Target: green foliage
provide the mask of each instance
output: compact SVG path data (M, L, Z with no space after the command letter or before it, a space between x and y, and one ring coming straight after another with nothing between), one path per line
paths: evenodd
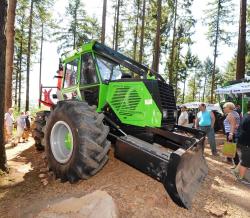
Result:
M216 60L219 54L219 47L220 43L223 43L227 45L231 45L231 39L233 35L233 33L228 31L228 26L233 24L234 22L233 10L232 9L234 6L232 2L232 0L212 0L214 1L208 3L208 7L205 12L206 14L204 24L206 24L208 28L207 34L207 38L209 41L214 50L213 53L214 58L212 76L211 87L211 91L210 102L213 103L214 101L214 92L216 85Z
M235 79L236 73L236 57L232 57L234 58L230 60L227 65L225 69L224 75L225 81L231 81Z
M237 61L236 54L227 64L227 65L223 74L224 79L224 83L222 83L222 85L226 82L230 81L235 80L236 76L236 67ZM246 71L250 71L250 43L248 42L247 41L246 54Z
M207 34L207 38L209 41L211 46L214 47L219 43L221 42L228 45L231 45L231 41L232 35L233 37L235 33L228 31L228 25L232 25L235 22L233 14L233 9L235 5L233 4L232 0L213 0L207 4L208 8L205 10L205 14L204 23L208 28Z
M15 22L15 42L14 53L15 51L14 60L13 88L13 92L15 92L15 97L21 100L22 94L24 92L24 88L23 83L25 79L24 72L26 71L28 48L28 38L29 22L29 18L30 0L19 0L17 2ZM48 39L51 35L48 33L52 30L48 28L53 26L52 14L52 10L54 2L54 0L46 0L42 1L34 0L33 20L31 52L32 59L30 64L32 65L32 62L36 61L34 57L38 53L41 31L41 23L43 23L45 27L45 32L44 37ZM21 83L19 87L19 82ZM20 86L20 91L18 90Z
M177 10L173 10L175 5L173 0L171 5L172 9L172 29L170 32L172 36L171 39L168 39L168 47L170 50L168 57L167 55L166 68L166 74L168 74L169 79L169 83L174 86L176 97L178 94L178 83L184 76L186 81L187 73L186 69L189 67L185 64L186 60L182 60L183 49L189 47L192 43L191 37L194 33L193 29L195 22L190 9L193 3L193 0L176 0ZM183 92L185 92L185 88L186 82L184 83L184 87ZM182 66L186 65L186 67ZM184 97L182 101L184 101Z
M66 52L81 46L84 43L89 41L93 39L98 40L100 37L100 32L101 28L96 18L88 16L85 10L84 5L81 0L72 0L74 1L69 1L63 21L60 21L61 25L60 25L58 32L55 33L55 40L60 43L58 50L61 51Z

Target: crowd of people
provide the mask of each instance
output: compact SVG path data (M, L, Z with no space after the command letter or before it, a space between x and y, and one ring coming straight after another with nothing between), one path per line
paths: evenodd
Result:
M6 143L13 143L16 145L21 142L23 142L28 141L30 132L31 122L30 111L22 112L18 115L16 119L14 117L13 111L14 112L13 108L9 108L8 110L9 111L5 113L4 119L5 133L5 137ZM15 127L16 128L16 132L17 133L13 134L14 130Z
M233 164L231 168L233 173L239 181L247 185L250 185L250 181L245 178L247 170L250 166L250 101L248 104L248 111L243 117L239 106L235 106L232 102L228 102L223 105L223 110L225 115L224 124L224 130L226 141L238 144L237 145L237 150L234 158L226 157L226 161ZM201 130L205 132L209 142L211 150L212 156L218 156L217 148L216 144L214 127L215 121L215 117L213 112L206 109L206 105L203 103L199 105L199 111L196 116L194 123L194 127ZM184 105L181 109L181 113L178 119L178 125L188 126L189 120L187 109Z

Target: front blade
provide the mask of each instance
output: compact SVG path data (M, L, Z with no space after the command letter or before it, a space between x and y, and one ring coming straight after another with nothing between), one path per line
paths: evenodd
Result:
M202 151L202 147L197 146L191 148L187 150L179 149L171 154L169 163L168 167L167 176L164 185L171 198L175 201L178 205L188 209L191 208L192 199L203 181L208 173L208 168Z

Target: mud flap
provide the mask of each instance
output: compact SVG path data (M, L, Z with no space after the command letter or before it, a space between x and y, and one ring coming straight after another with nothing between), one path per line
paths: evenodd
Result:
M189 209L191 208L192 200L195 194L208 173L208 168L202 151L202 147L193 147L188 150L179 149L170 155L170 159L168 165L167 175L163 183L168 193L174 202L180 206Z

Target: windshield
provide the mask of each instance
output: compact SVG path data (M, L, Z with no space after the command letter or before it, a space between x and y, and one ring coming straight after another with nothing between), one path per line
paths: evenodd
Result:
M105 81L105 80L108 81L116 80L124 78L132 78L133 73L127 68L116 63L111 60L105 58L98 55L96 55L97 64L99 68L99 71L101 75L102 80Z

